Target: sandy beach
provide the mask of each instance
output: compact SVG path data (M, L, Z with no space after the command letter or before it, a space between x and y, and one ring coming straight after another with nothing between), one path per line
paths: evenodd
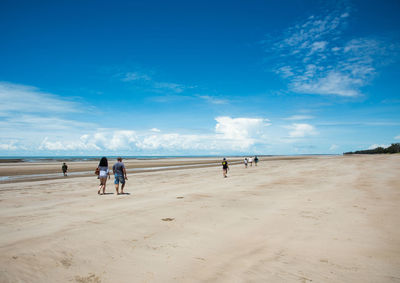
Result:
M98 181L95 176L87 176L0 183L0 282L400 282L400 155L311 156L292 158L263 158L259 165L246 168L242 165L232 165L227 178L222 178L222 168L214 166L127 174L126 195L116 195L113 186L113 177L109 180L106 195L97 195ZM12 168L3 164L0 168L3 177L13 171L31 170L26 164L14 163ZM83 165L81 170L91 169L96 163ZM170 164L181 164L182 160L169 160ZM200 160L185 160L199 164ZM134 164L128 164L128 168L133 168Z
M27 162L8 162L8 160L3 160L0 164L0 184L3 183L27 181L47 180L60 178L64 179L61 169L62 162L67 160L51 161ZM165 170L176 169L180 167L184 168L197 167L219 166L222 158L208 157L196 158L165 158L143 159L132 158L123 160L128 172L136 173L140 172L161 171ZM67 161L69 178L76 177L93 176L95 169L99 163L99 159L86 161ZM243 157L230 157L231 163L235 163L242 162ZM112 167L112 164L116 162L116 159L109 159L110 171ZM274 157L277 158L291 158L289 157Z

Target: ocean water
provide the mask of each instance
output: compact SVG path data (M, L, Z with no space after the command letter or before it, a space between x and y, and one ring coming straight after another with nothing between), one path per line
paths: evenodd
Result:
M50 161L63 162L84 161L99 160L104 156L0 156L0 162L9 162L7 161L16 162L37 162ZM184 156L121 156L124 159L156 159L179 158L189 158L214 157L218 158L222 156L208 155L210 156L189 156ZM109 159L116 159L120 156L105 156Z

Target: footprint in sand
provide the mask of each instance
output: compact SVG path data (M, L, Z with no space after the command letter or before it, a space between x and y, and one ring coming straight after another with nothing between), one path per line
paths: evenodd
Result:
M65 258L60 261L63 266L67 268L69 268L72 264L72 259L68 258Z
M301 217L305 218L309 218L317 220L319 218L315 216L314 216L312 212L308 211L301 211L300 214Z
M91 272L88 276L84 277L79 276L75 276L75 281L79 283L101 283L101 279L97 276L95 274L91 274Z
M73 258L71 254L65 251L62 251L62 254L65 256L60 260L60 264L61 263L63 267L68 268L72 266L73 262Z
M163 218L162 221L172 221L175 219L173 218Z
M180 197L175 197L178 199L183 199L185 197L178 196Z

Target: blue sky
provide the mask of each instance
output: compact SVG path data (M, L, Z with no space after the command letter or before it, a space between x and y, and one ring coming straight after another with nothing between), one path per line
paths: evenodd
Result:
M117 1L4 1L0 2L0 130L0 155L191 155L339 153L400 142L400 71L399 62L400 40L400 1Z

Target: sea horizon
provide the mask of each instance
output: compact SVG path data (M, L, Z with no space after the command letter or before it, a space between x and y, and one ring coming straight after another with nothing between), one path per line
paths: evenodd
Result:
M285 156L301 156L332 155L342 155L340 154L331 154L321 153L319 154L247 154L217 155L133 155L129 156L119 155L66 155L31 156L27 155L4 156L0 156L0 161L28 162L51 161L60 161L64 160L73 161L87 161L99 159L105 156L110 159L121 157L124 159L157 159L180 158L200 158L239 157L258 156L262 157Z

